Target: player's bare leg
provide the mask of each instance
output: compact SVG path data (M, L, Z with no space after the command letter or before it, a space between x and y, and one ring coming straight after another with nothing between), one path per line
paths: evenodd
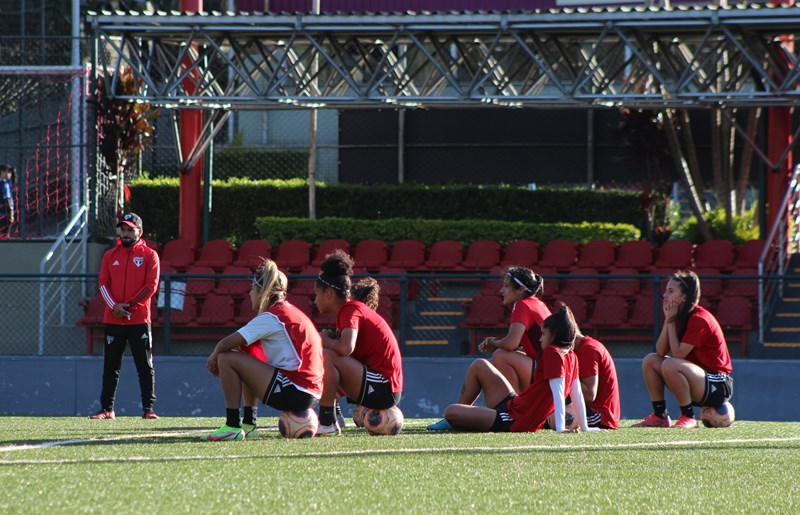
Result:
M493 352L491 363L509 382L515 392L519 392L531 383L531 374L533 366L533 360L525 354L516 350L510 351L503 349L498 349Z

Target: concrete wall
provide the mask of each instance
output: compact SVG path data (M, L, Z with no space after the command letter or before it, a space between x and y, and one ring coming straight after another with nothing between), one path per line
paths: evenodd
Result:
M84 416L98 411L102 369L102 357L20 357L0 356L0 415L37 415ZM218 381L205 371L205 357L157 357L155 361L156 371L156 412L163 416L224 416L224 406ZM734 360L735 393L732 400L739 418L749 420L800 421L800 414L788 409L784 393L791 390L793 378L800 376L800 361L752 360ZM404 363L406 386L400 406L407 418L438 418L446 406L456 400L465 371L472 358L405 358ZM617 359L616 363L620 385L623 418L636 419L649 414L651 407L641 378L640 359ZM125 357L116 404L116 414L138 416L141 412L136 372L131 357ZM674 398L667 396L671 413L679 413ZM272 409L262 409L262 416L277 415Z

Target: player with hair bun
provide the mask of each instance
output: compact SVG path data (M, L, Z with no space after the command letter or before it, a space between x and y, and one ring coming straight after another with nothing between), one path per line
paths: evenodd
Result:
M559 432L575 432L579 429L571 430L565 426L566 411L565 398L571 396L580 424L580 430L587 432L597 432L601 429L588 427L583 397L578 376L578 359L573 350L578 330L572 313L567 306L562 306L560 310L546 318L542 325L540 341L542 350L534 374L533 382L517 394L503 375L498 372L483 375L481 385L487 407L476 406L469 404L452 404L445 409L445 419L454 429L489 432L535 432L544 427L550 414L554 414L555 430Z
M220 378L226 406L226 424L203 438L210 441L241 440L246 434L239 419L239 405L244 390L249 390L249 395L255 394L267 405L281 411L302 411L315 407L322 393L323 362L321 340L311 320L299 309L286 300L286 278L273 261L266 259L253 277L250 300L258 314L246 325L218 342L207 362L209 372ZM258 342L262 345L267 363L244 352L236 351L243 345L249 345Z
M325 369L323 393L320 402L320 424L317 435L338 435L341 431L335 415L335 405L338 388L343 391L351 404L377 409L386 409L396 405L400 400L403 388L403 373L399 345L392 330L383 318L363 302L351 298L353 259L340 249L326 257L315 285L315 303L320 312L326 314L337 314L337 325L335 333L325 330L321 331Z
M367 305L370 309L376 311L379 305L380 299L380 286L377 280L371 277L364 277L356 283L352 285L350 290L352 299L362 302Z
M665 318L656 346L656 352L649 354L643 359L642 368L644 379L653 407L653 413L632 427L654 427L697 428L699 424L694 416L693 405L717 408L728 402L733 393L732 364L723 332L715 317L699 304L700 296L700 280L694 272L682 270L671 275L664 293L662 309ZM664 392L665 386L672 392L679 404L681 411L679 419L672 426L667 411Z
M542 323L551 314L549 308L541 301L544 285L543 278L528 268L515 266L507 268L501 291L504 305L512 308L508 334L502 338L489 337L483 340L478 349L483 352L494 351L490 362L484 359L479 359L473 362L468 369L458 400L459 404L473 404L480 395L482 378L499 373L507 380L513 391L520 392L530 384L538 358L541 352L540 340ZM453 429L445 418L428 426L428 430L448 430Z

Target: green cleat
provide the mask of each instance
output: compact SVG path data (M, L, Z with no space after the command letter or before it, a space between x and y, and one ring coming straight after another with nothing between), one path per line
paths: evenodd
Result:
M212 433L203 436L202 439L209 441L218 441L241 440L245 439L245 431L241 428L236 428L224 425Z
M254 438L259 436L259 434L257 426L244 423L242 423L242 428L244 432L245 438Z

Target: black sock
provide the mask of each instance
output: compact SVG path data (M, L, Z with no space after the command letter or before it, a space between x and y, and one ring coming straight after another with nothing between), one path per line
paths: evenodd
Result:
M689 405L683 406L680 407L682 415L690 418L694 418L694 413L692 404L690 403Z
M653 413L657 416L661 418L667 418L668 414L666 406L666 400L659 401L652 401L653 409Z
M229 409L226 408L226 424L230 427L239 428L241 427L240 423L239 412L239 408Z
M256 406L251 407L245 406L243 409L243 424L253 425L253 426L257 425L257 417L258 407Z
M334 408L333 406L327 407L320 406L319 411L319 424L329 426L335 424Z

